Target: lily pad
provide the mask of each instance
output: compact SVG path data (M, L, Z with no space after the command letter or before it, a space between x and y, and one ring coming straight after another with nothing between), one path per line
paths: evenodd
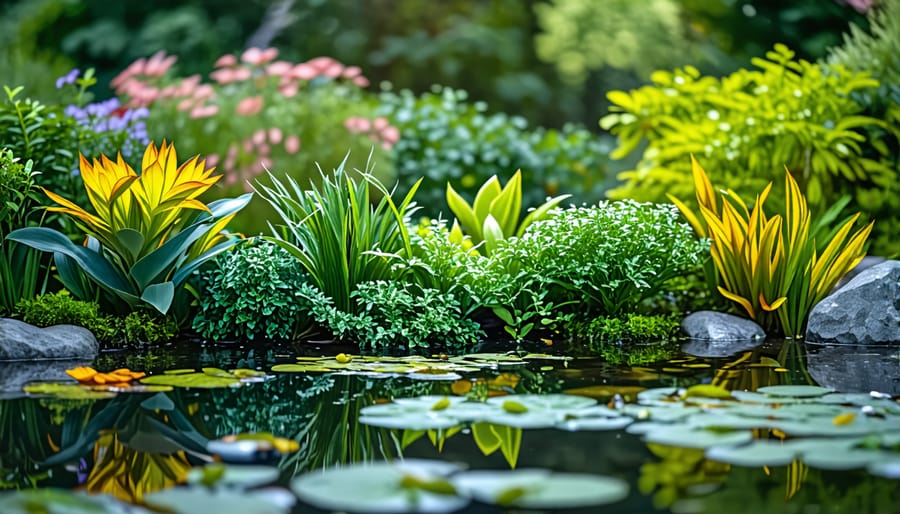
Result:
M757 389L757 392L771 396L803 398L813 398L823 396L834 391L824 387L805 385L779 385L777 386L768 386Z
M520 394L516 395L493 397L487 400L487 404L502 405L505 401L513 400L525 406L529 411L542 410L546 411L550 410L559 412L576 411L593 406L597 404L596 400L587 397L564 394L548 394L544 395L532 394Z
M427 415L421 412L409 412L405 415L387 416L364 416L359 417L359 423L384 428L395 429L418 430L447 429L460 424L460 421L446 416L437 414Z
M141 379L141 384L154 385L163 385L188 388L219 388L236 387L241 384L240 380L233 376L229 377L215 376L209 374L194 372L195 373L177 374L166 374L154 375Z
M430 514L448 513L461 509L469 503L469 499L452 494L441 494L421 488L409 488L410 476L415 484L448 484L445 477L459 470L458 466L444 462L408 459L401 462L380 462L354 465L309 472L291 481L291 488L301 500L323 510L333 511L396 514L415 512Z
M867 467L868 472L874 475L895 480L900 479L900 455L889 459L870 463Z
M747 445L738 447L720 446L709 448L705 453L707 459L745 467L778 466L787 465L798 457L797 448L778 441L758 440Z
M155 509L176 514L195 514L199 512L213 512L217 514L245 514L251 512L255 514L284 514L290 511L294 502L293 497L285 491L277 490L265 490L253 491L231 490L217 488L211 489L199 486L191 487L175 487L152 493L146 494L144 498L147 504Z
M614 430L623 429L634 422L633 418L624 417L614 417L608 418L600 417L582 418L570 419L557 423L556 427L563 430L572 431L591 431Z
M49 514L109 514L115 512L123 512L126 507L110 496L88 496L82 493L77 493L67 490L52 488L32 489L8 492L0 492L0 511L4 514L33 514L37 512L43 512Z
M861 449L852 448L846 451L808 452L803 454L802 459L805 463L811 467L829 470L847 470L859 468L864 468L887 460L896 456L896 454L885 452L879 450Z
M732 446L746 444L753 440L753 434L748 430L733 430L723 431L702 429L680 425L673 426L650 431L645 434L644 438L646 442L686 448L710 448L716 446Z
M528 509L584 508L615 503L627 497L629 489L628 484L621 479L596 475L568 473L555 473L545 470L518 470L514 471L473 471L461 473L452 478L453 483L461 493L485 503Z
M39 383L29 384L23 387L23 391L32 394L48 395L63 399L102 399L115 397L116 393L105 389L99 390L78 384L51 382Z
M217 464L212 464L201 468L193 468L188 472L187 479L189 484L203 484L205 477L209 476L209 470L215 471L216 478L213 485L237 487L245 489L257 487L275 482L279 476L278 468L270 466L264 466L244 465L236 466Z

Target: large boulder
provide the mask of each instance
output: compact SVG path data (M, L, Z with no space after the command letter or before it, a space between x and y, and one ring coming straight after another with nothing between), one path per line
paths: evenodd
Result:
M699 311L686 316L681 323L682 330L692 339L721 342L738 341L760 341L765 338L765 331L756 323L751 320L724 313L709 311Z
M82 327L70 325L58 325L45 328L36 327L18 320L5 318L0 320L0 361L25 360L69 359L91 359L96 356L99 350L98 341L90 331Z
M842 287L824 299L811 310L807 326L806 339L813 342L845 344L900 344L900 261L888 260L864 270Z

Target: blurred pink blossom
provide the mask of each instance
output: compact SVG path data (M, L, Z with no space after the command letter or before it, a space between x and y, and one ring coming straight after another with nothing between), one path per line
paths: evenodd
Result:
M337 61L330 57L320 56L307 61L308 65L319 71L321 71L332 65L333 63L337 63Z
M259 129L255 131L251 137L252 142L257 146L262 145L266 141L267 133L265 129Z
M160 50L152 56L146 63L142 71L142 74L152 77L158 77L164 75L174 64L177 60L177 56L166 56L166 52L164 50Z
M293 68L293 66L290 62L286 61L277 61L270 64L266 67L266 73L270 75L277 76L283 76L289 74Z
M243 116L247 116L257 114L263 107L263 96L254 96L242 99L238 104L236 108L236 114Z
M382 139L386 142L393 144L397 143L400 138L400 133L398 128L394 126L389 126L384 129L381 132Z
M336 61L323 69L322 72L323 75L329 78L335 79L341 77L344 70L344 66Z
M199 106L195 107L191 110L189 115L191 119L207 118L215 115L219 112L219 107L215 105L206 105L204 106Z
M296 135L290 135L285 139L284 146L287 153L292 155L297 153L301 147L301 143L300 138Z
M193 98L187 98L182 100L177 104L177 110L182 111L190 110L197 102L197 100Z
M280 144L283 139L283 133L281 129L277 127L273 127L268 129L268 139L271 143L276 144Z
M250 79L252 77L252 73L250 69L246 67L238 67L234 69L234 81L242 81Z
M177 87L176 96L191 96L198 86L201 80L200 74L195 74L181 80Z
M238 61L234 54L225 54L216 60L213 66L216 68L227 67L231 67L237 65Z
M362 76L358 76L358 77L353 78L352 82L356 85L363 88L368 87L370 83L368 79L366 77Z
M279 91L283 96L287 98L291 98L297 95L298 91L299 91L298 84L294 82L290 82L279 86Z
M387 118L383 117L377 117L373 122L374 130L381 131L385 129L389 124Z
M194 98L203 100L211 98L215 96L215 91L211 84L201 84L194 90L192 96Z
M218 154L212 153L207 156L205 160L205 169L210 169L215 167L219 162L220 158Z
M245 50L240 60L253 66L259 66L270 62L276 58L278 54L278 50L274 48L269 48L262 50L256 47Z
M357 66L351 66L344 69L342 76L343 78L352 79L357 77L361 75L361 69Z
M307 63L301 63L293 67L291 71L291 76L297 79L302 80L311 80L319 75L317 69L311 66Z
M858 13L864 13L868 11L874 4L876 0L844 0L846 4L854 8Z
M236 81L236 71L232 68L219 68L210 73L210 77L215 81L220 84L228 84Z

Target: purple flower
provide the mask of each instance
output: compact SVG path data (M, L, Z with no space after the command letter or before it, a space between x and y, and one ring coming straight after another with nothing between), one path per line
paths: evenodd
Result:
M65 75L57 79L55 84L57 89L61 89L65 84L74 84L80 73L78 68L73 69Z

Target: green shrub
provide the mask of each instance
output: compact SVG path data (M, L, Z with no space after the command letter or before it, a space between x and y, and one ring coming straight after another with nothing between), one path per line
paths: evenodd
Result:
M617 202L604 202L592 207L576 207L555 211L549 218L532 223L523 236L498 250L497 258L508 263L508 267L541 279L549 292L548 298L556 305L573 304L572 309L592 315L614 316L624 312L634 312L642 300L656 294L669 279L694 268L704 259L708 250L708 241L695 239L690 225L681 221L677 210L673 205L642 203L626 200Z
M11 312L19 300L26 298L30 298L44 288L40 284L42 275L46 276L49 272L46 262L42 265L40 251L4 239L13 230L32 224L39 204L35 182L36 173L32 168L32 160L23 164L14 156L12 151L0 148L0 315Z
M614 317L601 316L588 321L574 320L567 323L562 330L566 336L591 348L602 343L632 343L655 342L671 339L679 333L681 316L672 314L658 315L648 315L628 313L622 316Z
M375 350L389 350L401 347L414 348L438 348L457 353L462 353L471 348L484 334L479 325L470 319L465 318L460 304L452 294L396 281L377 281L358 284L352 295L359 313L348 319L322 320L324 324L333 327L335 333L359 343L361 348L369 348Z
M594 201L601 195L609 146L597 136L583 129L568 127L558 131L529 127L524 119L500 113L489 114L484 102L467 103L466 91L436 88L433 93L426 93L418 97L409 91L382 93L379 112L400 130L400 139L391 150L400 189L404 190L423 177L423 187L417 198L425 214L436 217L445 204L444 189L450 181L459 193L471 201L481 185L495 174L505 181L518 169L522 170L523 207L539 206L547 197L563 193L574 193L579 201Z
M272 187L257 183L257 193L277 211L281 223L273 225L274 237L269 238L290 252L309 275L311 283L333 301L337 309L346 312L357 312L358 308L351 298L351 292L362 282L392 279L392 256L411 256L412 250L406 217L418 185L414 185L401 202L396 203L382 183L370 173L371 165L361 172L356 169L356 176L345 168L346 158L332 174L327 175L320 170L321 180L318 184L310 183L306 190L290 175L283 182L271 175ZM376 195L382 196L373 204Z
M113 346L162 343L172 340L177 333L177 324L173 321L151 315L145 312L132 312L123 317L100 315L98 304L74 299L66 290L20 301L16 306L14 316L25 322L40 327L45 327L62 324L69 324L84 327L91 331L102 344Z
M308 287L309 279L299 261L282 248L270 242L260 239L239 245L234 251L219 255L210 267L201 272L199 279L199 307L193 321L193 328L202 336L213 341L234 338L252 340L261 337L270 339L293 340L308 329L311 324L308 314L308 302L303 295L304 287Z
M608 194L612 198L631 198L640 201L664 201L667 193L686 199L693 193L689 158L692 153L717 175L711 177L714 182L727 185L742 197L750 197L779 175L785 166L793 172L814 211L820 212L847 193L857 200L849 208L882 217L874 230L895 230L899 210L887 211L881 208L896 191L900 180L888 146L869 135L872 130L894 131L890 121L867 116L856 94L878 88L878 82L865 72L853 72L841 65L827 66L795 59L793 52L779 44L763 58L753 59L754 70L741 69L725 77L703 76L692 66L670 72L658 71L652 75L653 84L629 92L615 91L609 93L613 113L601 119L601 126L619 137L619 147L610 155L619 159L642 147L637 168L620 174L625 183ZM879 251L900 239L899 233L877 232L882 235Z

